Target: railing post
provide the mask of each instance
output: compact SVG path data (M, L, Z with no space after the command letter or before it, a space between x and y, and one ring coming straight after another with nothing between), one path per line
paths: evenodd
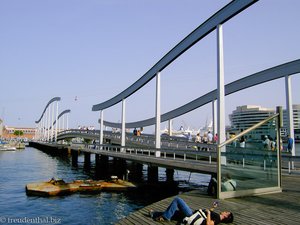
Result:
M99 141L100 149L102 150L101 144L102 146L103 142L103 124L104 110L101 110L100 113L100 135L99 139L100 137Z
M126 99L123 99L122 102L122 116L121 121L122 125L121 130L121 146L125 146L125 113L126 103ZM123 148L121 148L121 152L123 152Z
M58 129L57 131L58 125L58 100L56 103L56 117L55 122L56 120L55 127L55 143L57 143L57 139Z
M160 73L159 71L156 75L156 116L155 133L155 146L157 150L156 151L155 155L156 157L160 157L161 152L157 149L160 149L161 147L161 141L160 130L161 116L160 99Z
M58 124L58 131L61 131L61 119L59 118L57 122Z
M223 46L223 33L222 24L217 25L217 91L218 89L217 96L217 106L218 104L217 117L218 141L218 145L219 145L225 141L225 98L224 77L224 67ZM226 165L226 159L225 157L221 157L221 151L224 151L225 147L225 146L221 148L223 149L218 148L217 151L218 155L217 156L218 167L217 176L217 181L218 185L217 189L217 197L220 198L221 190L221 164Z
M50 115L51 117L50 112L51 112L50 108L47 108L47 142L51 141L50 140L50 130L49 132L50 124Z
M294 123L293 114L292 97L291 81L291 77L290 76L286 76L285 78L286 94L286 106L287 122L288 132L291 138L294 140ZM292 156L295 156L295 142L292 147L292 152L291 150ZM292 169L294 169L294 163L292 160Z
M281 158L282 160L281 153L281 135L280 131L283 126L283 111L281 106L278 106L276 109L276 113L280 115L278 116L277 121L276 127L277 133L276 135L277 139L277 146L278 146L276 150L277 152L277 163L278 183L281 188L282 186L282 182L281 175L282 177L282 172L281 167L282 169L282 165Z
M42 141L44 137L44 117L42 117L40 122L41 124L40 138L40 141Z
M65 128L65 115L62 115L62 129L64 132Z
M217 132L217 117L216 113L217 115L216 104L216 100L213 100L212 103L212 115L213 119L212 121L213 125L212 123L213 127L213 136L215 136Z
M169 132L169 136L172 136L172 128L173 130L172 125L172 120L171 118L168 122Z
M47 135L46 131L47 123L47 116L46 111L43 118L43 141L46 142Z
M53 142L54 134L54 106L55 106L53 102L52 104L52 108L51 123L51 142Z
M217 114L218 144L219 144L225 141L226 140L225 133L225 98L224 77L224 67L223 46L223 31L222 26L221 24L217 26L217 64L218 74L217 78L218 94L218 98L217 102L218 106Z
M69 114L66 114L66 128L68 131L69 127Z

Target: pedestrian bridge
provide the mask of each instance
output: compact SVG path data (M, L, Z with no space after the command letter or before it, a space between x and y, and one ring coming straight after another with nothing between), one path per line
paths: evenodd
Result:
M218 147L216 143L205 144L187 140L187 138L175 137L170 137L166 136L162 137L161 158L161 162L155 155L157 150L155 147L155 135L143 134L139 136L127 133L126 140L127 145L121 148L121 134L108 131L104 131L105 144L99 145L99 130L90 130L70 129L59 133L58 140L65 140L65 145L70 145L75 149L80 149L84 151L96 154L100 154L100 149L103 154L110 156L123 158L137 162L159 166L170 167L186 171L193 172L215 174L216 172L217 149ZM257 142L250 153L241 155L238 151L245 151L245 150L237 146L236 142L227 147L227 158L232 162L247 165L247 158L260 158L261 162L261 165L266 165L265 156L259 151L259 147L263 144ZM291 162L293 161L300 162L300 157L292 157L288 154L284 153L281 155L283 165L281 167L288 168L291 173ZM143 159L140 157L153 158L155 159ZM167 159L171 160L171 163L166 161ZM137 155L133 159L132 155ZM176 161L177 165L173 165ZM196 165L188 165L192 163ZM202 162L203 166L199 166Z
M208 173L216 173L218 182L218 197L223 198L281 191L281 137L280 130L282 126L282 110L279 106L275 115L264 119L257 124L239 133L234 137L227 139L225 133L225 96L238 92L245 89L281 78L285 78L287 108L289 121L293 121L291 87L291 76L300 73L300 59L274 66L250 75L246 75L242 78L226 85L224 83L223 36L223 30L222 25L245 10L257 1L255 0L235 0L226 5L198 27L172 49L140 78L133 84L119 94L104 102L93 105L92 111L100 111L100 131L89 131L67 130L57 134L59 129L53 129L58 124L49 119L53 116L54 108L50 109L50 101L47 105L41 117L37 122L37 140L55 144L62 139L80 138L98 141L96 145L86 145L84 151L132 160L155 165ZM162 114L160 108L160 80L161 72L186 51L214 31L217 35L217 88L178 108ZM160 130L161 122L169 121L169 130L172 131L171 120L207 104L212 104L213 108L214 127L213 132L218 134L218 142L214 144L196 144L172 137L171 132L168 138L161 137ZM137 92L155 77L156 81L156 100L154 117L130 123L126 122L126 99ZM241 148L235 144L245 135L257 132L260 127L267 124L269 128L264 135L276 137L276 148L272 150L264 149L257 140L247 139L245 147ZM122 102L121 124L104 120L104 110ZM239 189L235 191L225 191L221 189L222 178L228 173L238 181ZM155 135L143 135L139 137L126 133L126 129L150 126L155 124ZM120 133L106 132L103 127L120 128ZM289 122L289 133L293 135L293 123ZM56 112L56 122L58 119L58 112ZM295 155L294 149L291 156ZM206 151L199 151L198 148Z
M98 154L131 161L147 165L151 167L161 167L169 169L176 169L185 171L210 174L216 176L218 169L218 155L221 154L222 161L221 166L222 173L229 174L238 181L240 191L230 192L223 192L222 198L233 197L243 195L249 195L249 188L256 191L260 189L261 193L278 190L276 186L279 179L278 171L283 167L291 166L292 161L299 163L300 157L294 157L291 160L291 155L278 151L279 147L273 150L269 150L264 147L262 143L254 140L247 140L245 147L240 147L237 142L240 137L256 129L265 123L274 123L278 124L279 114L271 117L231 139L228 140L220 146L216 144L211 144L195 143L182 138L170 137L162 137L162 146L159 150L155 148L154 135L143 134L139 137L132 134L127 134L126 139L127 146L121 146L121 133L104 132L104 136L105 144L99 145L99 135L100 131L74 130L68 130L60 133L58 138L67 140L72 138L74 139L97 140L96 144L87 141L85 146L74 144L70 145L72 149L94 154ZM225 145L226 151L220 151ZM270 183L276 187L269 188ZM161 152L157 158L157 151Z

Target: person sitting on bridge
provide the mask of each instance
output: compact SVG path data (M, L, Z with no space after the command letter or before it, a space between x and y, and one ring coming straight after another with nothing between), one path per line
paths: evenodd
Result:
M194 213L194 212L184 201L184 200L179 197L175 197L171 203L168 207L164 212L156 212L152 210L151 209L149 213L151 218L157 221L161 222L165 221L169 221L172 219L176 220L183 223L184 224L195 224L187 222L189 218L187 217L191 217ZM224 211L220 213L220 214L213 211L214 208L209 209L203 209L200 211L204 213L201 225L215 225L221 223L232 223L233 221L233 215L232 213L228 211ZM213 206L216 207L216 205Z
M133 133L134 136L138 135L137 134L137 130L138 129L134 128Z
M236 190L237 182L231 178L232 177L228 174L227 173L225 177L222 177L221 190L221 191L225 192L226 191L234 191ZM212 175L211 179L209 183L207 191L209 196L210 195L215 196L217 193L217 180L215 176L216 175Z

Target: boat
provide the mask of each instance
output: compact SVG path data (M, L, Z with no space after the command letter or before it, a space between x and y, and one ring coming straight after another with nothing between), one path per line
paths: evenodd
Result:
M39 182L31 183L26 185L26 194L30 196L34 195L35 196L51 196L64 195L71 194L77 192L90 192L111 191L126 191L137 186L132 183L118 178L113 175L110 180L105 181L105 180L96 181L92 180L75 180L72 182L66 182L61 179L57 179L53 178L48 181L44 182Z
M1 144L0 147L0 151L16 151L16 147L4 144L5 145Z
M25 143L17 142L19 143L16 143L15 147L17 148L15 149L25 149Z

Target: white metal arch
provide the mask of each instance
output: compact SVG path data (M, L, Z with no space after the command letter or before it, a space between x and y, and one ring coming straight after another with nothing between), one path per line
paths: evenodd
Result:
M160 72L182 54L191 47L206 36L217 28L217 26L224 23L245 9L253 4L259 0L236 0L232 1L217 12L198 27L180 42L163 57L148 71L138 80L126 89L114 97L104 102L92 106L92 111L98 111L103 110L112 106L120 102L128 97L137 91L155 77L158 72Z
M225 95L229 95L244 89L277 79L296 74L300 72L300 59L293 61L276 66L259 72L245 77L225 85ZM211 102L217 98L217 91L216 89L178 108L161 115L161 122L164 122L182 115L187 113L206 104ZM155 124L155 117L144 120L130 123L126 123L126 128L145 127ZM121 128L121 124L107 121L103 121L103 124L108 127Z

